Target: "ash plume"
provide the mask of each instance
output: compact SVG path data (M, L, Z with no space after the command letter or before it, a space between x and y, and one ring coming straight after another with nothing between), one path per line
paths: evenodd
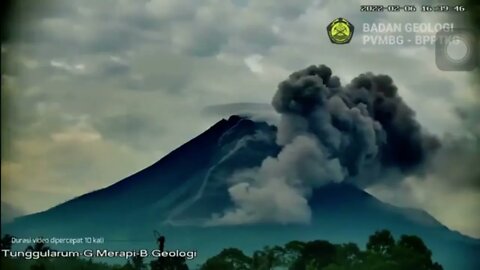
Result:
M311 217L311 211L308 205L308 199L313 189L329 183L346 181L362 187L367 187L379 181L399 181L409 174L420 172L426 160L439 146L438 139L425 133L415 118L415 113L400 97L392 79L386 75L362 74L355 78L347 86L342 86L338 77L332 75L331 69L324 65L307 68L293 73L287 79L280 83L272 101L272 106L281 116L277 133L277 144L283 147L277 157L267 157L259 167L237 172L230 179L232 186L228 189L235 207L220 215L214 216L208 224L235 224L265 222L296 223L308 223Z

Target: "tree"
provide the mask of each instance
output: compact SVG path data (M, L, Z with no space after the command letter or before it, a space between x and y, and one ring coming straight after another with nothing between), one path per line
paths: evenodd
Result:
M131 260L127 260L126 264L119 269L122 270L135 270L135 269L131 262L129 261Z
M425 244L422 239L416 236L406 235L402 235L398 241L393 251L393 256L398 265L398 270L419 269L433 270L444 269L438 263L434 263L431 258L432 253Z
M336 265L338 269L355 269L361 262L362 253L357 245L353 243L346 243L348 244L344 244L336 245L336 255L335 264L332 264L332 268Z
M142 270L146 269L146 265L143 261L143 257L139 256L141 255L137 255L131 258L131 262L133 269L138 270Z
M223 250L217 255L207 260L204 265L199 269L204 270L215 270L219 269L226 270L249 270L252 263L252 259L246 255L240 250L235 248L228 248Z
M279 269L300 270L412 270L443 270L441 265L431 260L432 253L421 239L415 236L402 235L397 242L390 232L386 230L376 232L370 236L365 250L361 250L355 243L338 244L334 245L328 241L318 240L308 242L292 241L282 246L266 247L253 253L252 259L244 254L241 250L234 248L225 249L219 254L209 259L201 266L200 270L264 270Z
M402 235L400 239L397 244L399 247L403 247L404 248L409 249L417 253L425 256L429 258L432 256L432 252L429 250L425 244L422 239L416 236L408 235Z
M152 270L189 270L188 266L186 262L185 258L177 257L159 257L158 260L152 261L150 265Z
M231 263L230 263L226 261L221 258L217 257L213 257L209 259L201 266L200 270L214 270L218 269L227 270L234 270L234 268Z
M305 247L301 255L307 259L307 260L314 261L316 266L320 269L326 266L331 263L334 259L336 254L336 249L334 245L327 241L321 240L315 240L317 241L308 242Z
M306 244L304 242L298 241L292 241L287 243L284 247L284 256L283 260L286 265L290 266L294 264L302 254L303 249L304 249Z
M51 250L44 242L40 241L37 241L32 247L31 245L27 246L26 251L34 251L45 252L49 250Z
M331 264L329 265L323 269L321 270L346 270L349 269L344 266L336 264Z
M33 246L29 245L26 249L26 251L41 252L45 252L51 249L42 241L37 241ZM46 268L45 264L48 260L48 258L41 258L40 260L36 260L38 261L29 268L32 270L45 270ZM40 238L43 239L43 237Z
M292 264L291 269L294 270L320 269L327 266L333 262L335 258L336 252L336 247L332 244L327 241L321 240L314 240L316 241L307 242L303 248L300 257Z
M386 255L390 253L392 249L395 244L395 241L390 231L386 230L380 230L382 231L377 231L372 235L369 238L369 240L367 244L367 250L381 255Z
M252 265L253 269L264 270L269 270L277 267L286 266L285 258L285 254L286 250L284 248L277 246L272 247L266 246L263 250L259 251L255 251L252 258Z
M189 269L187 264L186 263L186 259L182 257L159 257L158 259L151 262L150 264L151 270L187 270ZM158 235L157 240L157 242L159 246L159 250L163 253L164 249L166 238L163 236Z
M0 242L0 248L3 250L10 250L12 246L12 244L13 236L8 234L7 234L3 236Z

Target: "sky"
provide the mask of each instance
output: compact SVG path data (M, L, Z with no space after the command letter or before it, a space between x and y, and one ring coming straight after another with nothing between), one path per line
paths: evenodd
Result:
M18 214L41 211L77 196L112 184L148 166L220 120L233 107L225 104L250 102L269 104L279 82L295 71L313 64L327 64L345 85L360 73L388 74L392 77L403 99L416 111L417 119L428 132L451 141L469 140L479 134L478 122L468 120L460 111L469 113L478 103L477 84L473 83L471 72L442 72L436 67L434 45L417 46L409 45L374 46L362 44L362 24L378 22L447 22L462 23L459 17L429 13L360 13L360 4L371 4L376 1L288 0L197 0L105 0L65 1L49 0L22 2L12 15L9 39L2 44L2 128L1 185L2 207ZM453 167L448 159L436 160L437 171L421 176L411 177L395 187L375 186L366 190L383 200L398 205L424 209L450 228L475 237L480 235L480 190L478 182L463 184L460 178L472 177L462 169L448 170L448 175L439 169ZM326 26L337 17L347 18L356 28L352 42L347 45L334 45L327 39ZM479 152L469 151L470 161ZM476 164L461 161L459 167ZM221 112L215 113L219 105L223 106ZM458 149L446 148L453 153Z

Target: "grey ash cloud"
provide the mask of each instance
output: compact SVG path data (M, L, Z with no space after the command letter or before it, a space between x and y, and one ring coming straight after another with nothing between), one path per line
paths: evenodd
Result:
M467 107L462 109L458 109L458 113L463 121L463 129L468 133L462 136L446 134L442 139L442 146L440 150L430 162L430 170L434 176L451 190L456 191L467 190L476 192L480 190L480 167L477 165L480 164L480 99L475 101L471 107Z
M342 86L338 77L332 75L331 69L324 65L309 67L291 74L288 79L280 83L271 103L281 117L277 134L277 143L284 147L278 156L265 159L260 167L236 173L232 176L234 185L229 190L233 201L237 207L226 211L224 215L215 217L212 224L230 224L260 222L308 222L311 214L308 205L308 196L312 190L327 183L349 181L359 186L366 187L375 183L394 179L399 180L404 177L390 177L395 174L404 176L415 172L424 165L427 159L439 146L439 141L433 136L426 134L416 120L414 112L400 97L392 79L386 75L362 74L352 80L350 84Z
M345 87L341 86L338 77L332 75L331 68L322 65L311 66L306 69L293 73L287 80L281 83L272 103L274 108L283 116L278 135L280 144L288 143L293 138L303 133L313 134L329 153L330 156L338 157L350 176L354 177L366 165L373 165L377 164L383 168L395 168L406 172L415 168L426 160L427 156L439 146L439 139L425 133L415 118L415 113L401 98L397 92L397 88L390 77L386 75L362 74L355 78ZM303 128L299 130L294 130L290 128L300 122L304 122Z
M346 83L361 71L383 72L393 75L403 98L416 111L419 122L438 135L450 131L464 135L465 131L460 125L461 119L450 110L456 107L465 108L472 99L469 94L469 82L465 73L441 72L436 69L431 47L370 47L361 45L361 39L354 39L348 47L332 46L326 37L325 26L333 19L332 14L341 14L355 24L378 22L384 20L395 22L445 22L438 14L412 13L401 17L387 13L376 16L362 13L346 1L231 0L205 0L193 1L171 0L88 0L76 1L47 0L43 1L16 1L16 11L9 22L8 40L2 46L2 68L5 62L8 70L2 70L2 118L9 111L8 121L2 122L2 199L23 209L28 213L44 210L70 198L113 183L153 162L211 126L219 117L198 112L212 104L248 102L268 102L278 83L290 73L311 63L328 63ZM477 197L467 201L463 195L448 200L454 210L450 211L442 203L448 195L461 194L449 192L452 180L442 178L435 186L443 185L448 192L434 192L414 206L432 212L444 223L462 231L469 226L478 232L478 222L466 220L460 210L480 209ZM283 121L282 125L290 125L290 131L301 130L308 126L303 116L288 114L292 121ZM261 72L254 72L245 65L251 58L260 59ZM297 144L320 144L312 134L298 140ZM57 158L77 165L78 169L71 168L67 178L66 168ZM127 114L141 123L129 125L127 119L118 120ZM85 115L86 119L80 128L76 121L65 121L66 118L80 119ZM344 97L337 97L331 102L341 109ZM415 171L416 165L405 163L402 170ZM369 177L358 174L357 179L367 186ZM435 188L417 186L415 191L428 192ZM438 166L450 172L446 158ZM404 200L411 201L406 192L397 192ZM354 169L359 162L352 162L347 167ZM272 108L268 115L280 116ZM478 119L471 122L478 131ZM137 126L132 132L127 126ZM361 161L361 155L351 160ZM372 153L380 150L363 149ZM13 102L5 102L5 95ZM312 156L322 159L314 151ZM348 63L342 60L349 55ZM356 113L362 119L362 111Z
M420 125L415 118L415 113L401 98L397 92L397 88L390 77L386 75L363 74L353 80L347 91L347 95L355 105L366 104L370 116L382 126L386 136L386 141L382 146L380 151L382 165L398 167L403 170L407 170L415 167L423 162L432 151L439 147L439 140L435 137L425 134Z

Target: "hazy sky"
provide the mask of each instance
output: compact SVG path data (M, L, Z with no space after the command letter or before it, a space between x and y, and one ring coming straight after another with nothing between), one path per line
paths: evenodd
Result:
M270 103L278 83L292 72L312 64L327 64L346 83L355 76L366 71L389 74L398 86L400 94L415 111L420 122L427 130L440 136L447 132L459 136L468 135L455 109L476 105L468 72L440 72L435 65L433 46L370 46L361 44L363 22L444 22L453 20L437 14L407 13L361 13L357 1L267 0L258 1L240 0L112 0L58 1L30 1L21 5L14 17L11 39L2 46L2 107L7 99L6 117L3 127L1 173L2 202L28 213L42 210L89 191L107 186L149 165L218 121L222 117L203 113L207 106L238 102ZM408 179L402 187L391 188L379 187L368 190L381 198L397 204L423 208L451 228L480 237L480 218L475 213L480 212L480 190L467 187L451 191L451 185L437 174L431 174L422 179ZM326 35L326 26L336 17L345 17L357 26L352 43L347 45L332 45Z

